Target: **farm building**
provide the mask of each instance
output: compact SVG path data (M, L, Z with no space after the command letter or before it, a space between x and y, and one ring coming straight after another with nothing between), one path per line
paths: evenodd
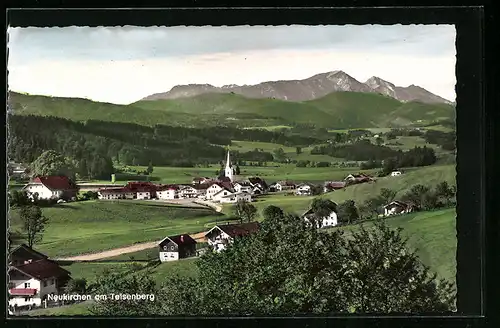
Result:
M261 228L258 222L248 222L250 223L218 225L214 227L205 234L207 240L209 245L213 247L215 251L219 252L227 248L227 244L228 245L233 242L235 238L243 237L256 232Z
M52 199L71 198L76 196L77 191L77 187L68 177L64 176L44 176L42 177L37 177L23 187L23 190L27 192L28 197L32 198L34 194L37 194L39 199Z
M393 201L383 207L384 209L384 216L388 216L408 213L414 210L414 205L399 201Z
M172 261L179 260L179 259L191 257L196 255L196 242L193 238L186 234L182 234L184 235L180 235L165 237L159 244L159 258L161 262Z

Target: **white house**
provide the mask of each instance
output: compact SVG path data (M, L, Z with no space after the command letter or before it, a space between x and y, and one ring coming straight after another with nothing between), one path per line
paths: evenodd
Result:
M237 203L238 201L242 201L251 202L252 198L250 193L242 192L236 192L225 196L220 197L219 200L220 203Z
M179 193L178 191L179 198L183 199L190 198L195 198L197 195L197 189L192 186L180 186Z
M171 186L163 186L159 187L156 193L158 199L169 200L178 198L178 187L173 185L169 185Z
M408 213L413 211L414 207L410 204L405 203L400 201L393 201L383 207L384 211L384 216L388 216Z
M253 189L251 184L248 182L238 182L234 183L234 190L237 192L243 192L251 194L253 193Z
M123 188L107 188L99 189L97 193L98 193L98 198L102 200L124 199L134 199L137 195L132 191L125 187Z
M390 173L392 174L391 175L392 177L397 176L399 176L403 173L400 171L394 171Z
M338 219L337 214L335 211L331 211L329 215L322 218L322 222L318 223L318 228L333 227L337 225L338 223ZM306 222L310 222L314 213L311 208L309 210L305 212L302 216L303 218Z
M214 194L213 195L211 198L212 201L217 202L221 202L221 199L224 197L234 197L234 195L235 193L225 188L223 189L222 189L218 192Z
M28 196L31 198L36 192L39 199L59 199L65 197L71 198L76 196L77 188L67 177L63 176L46 176L44 177L37 177L23 187L23 190L27 192Z
M9 278L9 307L41 306L43 301L50 295L55 295L59 294L62 288L70 278L70 273L62 268L56 263L48 259L45 255L38 252L23 244L17 247L11 252L8 272Z
M137 199L151 199L151 192L148 190L139 190L141 191L137 191Z
M308 184L302 184L297 187L296 192L297 195L311 195L312 190L312 186Z
M225 189L221 184L217 183L212 183L206 190L206 198L208 199L212 199L214 195L218 193L222 190Z
M184 258L190 257L196 255L196 242L193 238L186 234L183 235L169 236L160 241L159 246L159 258L161 262L172 261L178 260Z
M207 239L209 246L213 247L214 251L219 252L227 248L227 246L233 242L235 238L243 237L256 232L259 230L260 226L258 222L248 222L250 223L234 224L229 224L216 226L211 229L205 234L205 238Z

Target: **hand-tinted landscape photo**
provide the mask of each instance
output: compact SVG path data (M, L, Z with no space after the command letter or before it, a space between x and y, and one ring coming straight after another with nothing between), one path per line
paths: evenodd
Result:
M451 25L388 25L181 27L81 27L8 29L8 97L9 297L10 316L245 316L365 313L440 313L456 311L456 271L455 28Z

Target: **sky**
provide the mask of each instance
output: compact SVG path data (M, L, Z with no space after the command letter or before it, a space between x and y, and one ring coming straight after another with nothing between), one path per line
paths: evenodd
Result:
M9 90L34 94L62 97L75 97L119 104L128 104L155 93L166 92L176 85L191 84L208 84L219 86L232 84L251 85L267 81L304 79L320 73L342 70L362 83L374 75L400 86L417 85L451 101L455 100L455 34L454 25L328 25L322 26L290 25L292 26L176 27L88 27L8 28L8 78Z

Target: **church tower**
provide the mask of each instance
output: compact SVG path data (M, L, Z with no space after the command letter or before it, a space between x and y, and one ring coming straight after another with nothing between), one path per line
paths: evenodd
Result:
M229 178L232 182L233 180L233 169L231 165L230 158L230 153L228 149L227 156L227 157L225 169L225 177Z

